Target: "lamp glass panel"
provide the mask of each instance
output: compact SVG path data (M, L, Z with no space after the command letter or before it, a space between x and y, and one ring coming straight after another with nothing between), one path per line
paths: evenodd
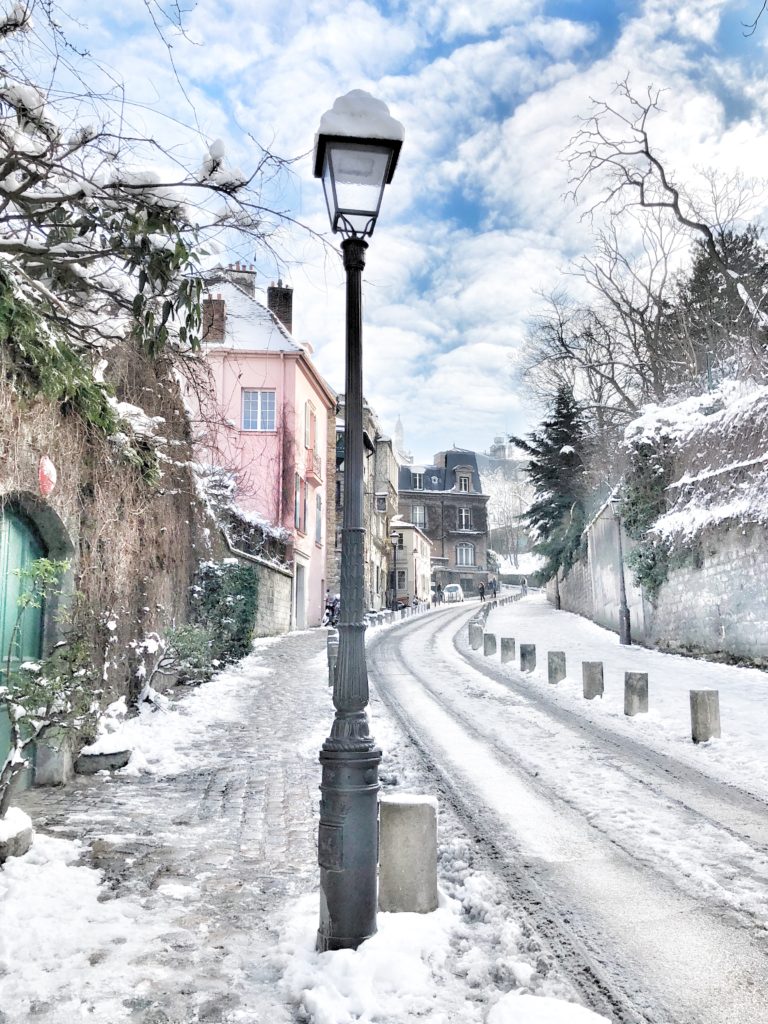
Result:
M372 228L371 222L377 215L391 157L390 146L350 144L333 142L328 144L323 172L323 183L333 223L342 215L356 233L364 233Z

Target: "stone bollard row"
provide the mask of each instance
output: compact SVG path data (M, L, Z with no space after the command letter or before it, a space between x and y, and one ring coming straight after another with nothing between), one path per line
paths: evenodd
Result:
M559 651L550 651L548 654L548 680L549 684L556 684L563 680L566 676L566 657L565 652Z
M585 699L591 700L598 696L602 698L604 691L603 662L589 662L583 661L582 666L583 688L583 695Z
M469 642L472 650L477 650L483 645L483 627L481 623L477 622L471 622L469 625Z
M690 690L691 728L692 739L694 743L706 742L713 738L719 738L721 733L719 703L719 690Z
M640 713L647 713L649 708L648 689L648 673L634 672L625 672L624 709L624 715L632 717Z
M521 644L519 649L520 651L520 672L533 672L536 667L536 647L532 644Z
M515 638L503 637L500 640L500 657L501 663L507 663L515 659Z

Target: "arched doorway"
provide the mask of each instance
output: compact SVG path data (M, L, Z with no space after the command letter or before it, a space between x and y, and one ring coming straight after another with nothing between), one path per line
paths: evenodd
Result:
M28 492L14 492L0 496L0 683L9 665L12 671L25 661L37 661L51 649L56 639L56 618L73 587L73 574L70 568L62 581L62 593L53 596L39 608L27 607L20 619L18 600L24 589L24 580L17 574L35 560L44 557L59 561L72 559L74 549L63 523L49 503ZM0 763L5 760L10 748L10 726L5 705L0 700ZM31 783L31 770L22 775L16 784L23 788Z
M18 572L26 568L35 560L46 556L48 552L36 527L24 513L9 506L0 509L0 673L4 674L9 664L12 669L24 661L34 661L42 656L45 608L27 607L19 617L18 600L24 588L24 584Z

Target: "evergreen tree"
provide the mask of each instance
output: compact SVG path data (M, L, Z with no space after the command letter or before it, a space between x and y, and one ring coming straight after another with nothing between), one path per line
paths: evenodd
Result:
M567 572L576 559L582 533L586 520L585 506L586 490L585 455L587 432L583 414L569 386L561 385L556 394L551 417L543 421L539 430L533 432L525 439L512 436L509 440L530 456L526 471L535 492L535 497L524 518L536 538L533 550L545 558L544 574L548 580L561 569Z

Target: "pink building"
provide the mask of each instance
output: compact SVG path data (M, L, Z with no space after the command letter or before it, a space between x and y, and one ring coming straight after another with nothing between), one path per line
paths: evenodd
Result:
M254 272L238 265L206 273L203 309L203 336L209 379L198 391L203 424L201 443L210 462L234 472L237 482L237 504L241 509L269 525L283 527L289 534L294 571L293 594L293 625L299 629L320 624L325 602L326 512L328 479L334 480L335 466L327 467L329 423L335 425L336 396L312 364L310 346L292 339L292 289L279 283L268 288L266 304L257 298Z

